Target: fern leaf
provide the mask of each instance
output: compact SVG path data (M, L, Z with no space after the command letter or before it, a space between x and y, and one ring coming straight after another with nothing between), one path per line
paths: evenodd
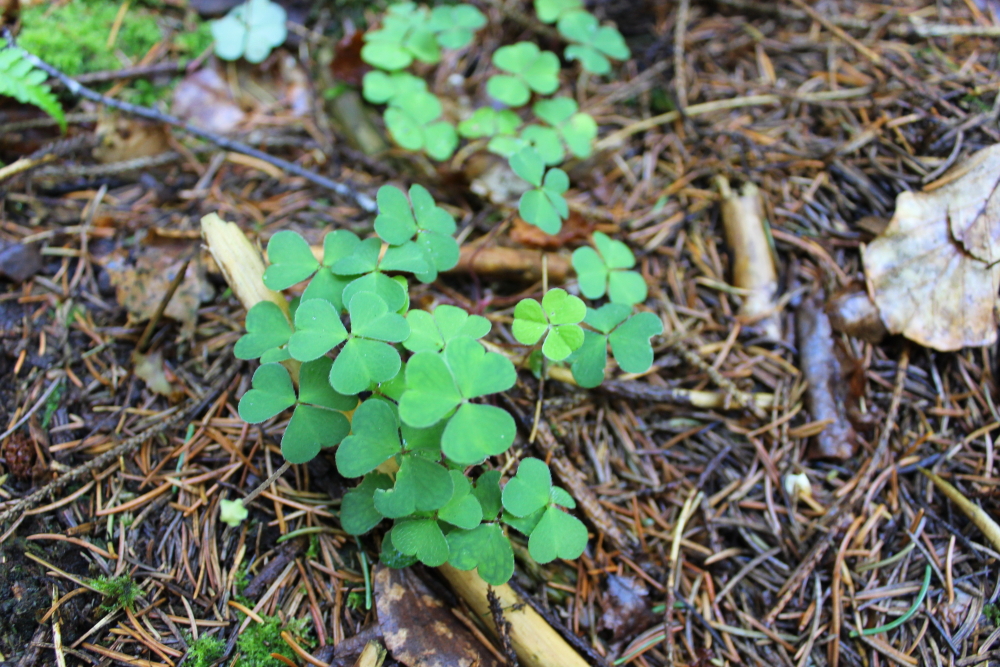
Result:
M54 118L59 124L62 131L66 132L66 122L64 112L57 98L45 82L47 77L45 73L32 67L31 63L23 58L23 53L17 48L8 47L0 51L0 95L10 96L23 103L34 105Z

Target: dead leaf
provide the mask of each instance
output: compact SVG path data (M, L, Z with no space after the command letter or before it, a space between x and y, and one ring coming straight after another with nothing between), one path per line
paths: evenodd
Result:
M100 163L110 163L157 155L170 150L169 133L164 125L141 119L115 114L102 114L97 124L96 130L98 146L93 149L93 155Z
M188 243L167 243L160 242L144 244L129 253L127 249L121 248L98 260L103 266L116 290L118 302L127 310L130 323L147 320L154 315L177 272L183 263L183 254L190 247ZM213 298L214 290L205 277L206 271L200 257L196 257L189 265L185 277L171 299L164 314L182 323L181 336L187 338L193 335L200 304Z
M409 568L398 570L379 565L375 571L374 584L378 615L386 646L395 659L410 667L502 667L493 656Z
M234 98L223 76L214 67L205 67L184 77L174 90L172 109L173 114L202 129L224 134L232 132L245 122L247 115Z
M897 197L895 214L885 232L864 249L863 260L866 275L872 287L873 297L888 331L901 334L918 343L942 351L954 351L966 346L990 345L997 340L996 300L1000 281L1000 170L1000 149L999 145L983 150L938 182L944 184L927 193L902 193Z
M43 265L41 255L37 246L33 244L26 245L19 243L8 243L0 240L0 276L3 276L16 283L25 281L40 271Z
M604 608L600 621L600 628L612 631L614 640L616 641L634 636L657 620L650 610L648 602L648 591L645 585L637 579L611 574L607 578L608 590L601 603Z
M345 35L337 44L335 55L330 64L331 75L337 80L356 86L361 86L364 74L372 68L361 60L360 53L364 43L364 31L354 30Z
M567 245L585 242L597 227L577 212L571 212L568 219L564 221L558 234L552 235L546 233L536 226L526 222L519 217L515 217L509 235L512 241L525 246L550 250L555 250Z
M133 353L134 374L144 380L149 389L161 395L169 397L174 395L176 391L167 376L162 354L159 350L149 354Z

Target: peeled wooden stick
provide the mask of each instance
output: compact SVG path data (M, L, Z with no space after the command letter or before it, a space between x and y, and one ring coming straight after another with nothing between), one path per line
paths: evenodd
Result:
M766 222L758 190L754 184L748 182L739 196L733 193L725 177L719 176L717 181L722 197L722 216L727 239L733 253L733 281L736 287L747 291L739 314L748 323L756 323L768 338L780 341L781 333L778 309L775 299L777 292L777 276L766 231Z
M236 224L223 222L215 213L202 218L202 232L211 252L224 276L241 302L248 310L259 301L272 300L287 313L287 304L282 296L263 285L262 278L265 268L261 255ZM505 585L494 589L505 609L505 616L512 626L511 639L524 667L588 667L588 663L538 614L529 606L515 607L522 603L512 589ZM438 569L452 584L457 592L488 624L492 625L487 596L487 585L475 571L464 572L445 565Z
M510 637L522 667L588 667L588 663L529 605L524 603L507 584L492 589L499 599L504 610L504 618L511 624ZM489 628L495 634L487 596L488 585L481 579L476 571L462 571L445 564L438 569Z

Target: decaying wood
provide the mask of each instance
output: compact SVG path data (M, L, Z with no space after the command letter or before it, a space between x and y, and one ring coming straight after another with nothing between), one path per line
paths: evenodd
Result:
M756 326L768 337L774 340L781 340L780 315L776 301L778 286L777 277L767 231L767 224L758 188L752 183L747 183L739 195L731 191L728 181L722 176L717 180L722 197L722 215L727 241L733 253L732 272L734 286L746 290L740 310L741 317L747 324Z
M540 281L542 277L543 255L547 264L548 280L554 283L563 283L571 270L570 258L556 253L545 253L541 251L494 246L487 247L473 246L462 246L459 263L450 273L473 273L487 277L529 283Z
M588 667L588 663L529 605L519 598L509 586L503 585L493 589L503 608L505 619L511 624L510 635L514 648L523 667ZM475 613L486 622L491 631L495 633L487 595L489 586L481 579L476 571L460 571L447 564L438 568L453 587L470 605Z

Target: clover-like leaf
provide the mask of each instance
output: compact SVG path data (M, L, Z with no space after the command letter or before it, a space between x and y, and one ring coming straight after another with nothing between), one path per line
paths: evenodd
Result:
M215 54L223 60L235 60L243 56L250 63L260 63L269 55L272 49L283 44L287 36L286 22L287 16L285 9L280 5L269 0L249 0L233 8L224 18L211 22L211 30L215 43Z
M272 236L268 244L267 253L270 264L264 273L263 282L269 288L276 291L284 290L312 276L320 266L305 239L295 232L288 230L283 230Z
M524 459L519 463L516 476L507 482L503 489L502 496L503 507L512 514L518 517L525 517L545 506L550 502L550 491L552 487L551 474L547 465L539 459L529 457Z
M502 474L497 470L489 470L480 475L473 486L472 493L477 499L481 505L484 521L495 521L502 510L502 492L499 484Z
M479 525L471 530L456 530L448 533L447 538L449 549L449 563L457 569L466 570L477 568L479 576L487 583L494 586L505 584L513 574L514 560L512 548L500 525L493 523Z
M584 322L603 334L608 334L628 318L632 311L630 306L620 303L608 303L597 309L588 308Z
M384 518L374 506L374 494L377 489L387 490L392 488L393 484L391 479L386 475L379 473L373 473L365 476L361 484L344 494L341 504L340 515L341 526L349 535L361 535L371 530Z
M426 565L433 567L441 565L447 561L449 553L448 543L437 521L433 519L415 519L398 522L392 529L392 538L393 544L402 554L416 556L418 560Z
M608 26L600 26L596 18L586 11L573 11L564 14L559 18L557 26L559 31L567 40L576 43L567 47L565 54L567 60L577 59L587 71L601 75L608 74L611 68L608 58L624 60L630 57L630 52L622 36L615 28Z
M469 399L509 389L517 378L512 362L499 354L488 352L472 338L459 336L449 341L442 355L428 351L415 353L408 362L406 371L407 389L399 400L400 416L407 425L425 427L437 423L458 406L457 412L450 418L442 437L442 450L449 459L460 464L478 463L487 457L501 453L511 445L516 429L512 417L505 411L493 406L468 403Z
M390 381L400 371L401 361L398 353L389 343L399 342L408 336L409 328L404 318L396 313L390 312L386 302L377 294L370 292L359 292L351 298L349 306L351 317L351 328L350 337L334 361L330 373L330 383L341 394L356 394L369 388L371 384Z
M533 559L542 564L550 562L556 558L571 559L578 558L585 550L588 537L586 528L578 519L551 504L542 515L540 520L531 532L528 545L529 551Z
M470 530L479 525L483 518L483 512L476 496L471 494L471 484L460 471L452 470L450 472L454 487L453 496L438 512L438 518L442 521L462 529Z
M558 505L572 509L576 507L576 500L566 491L559 487L553 486L550 491L550 498L552 503Z
M397 549L392 541L392 533L391 530L383 536L379 557L379 563L393 569L400 569L408 567L417 562L417 557L404 554Z
M607 293L613 302L630 305L644 301L647 295L647 287L641 275L636 272L624 270L635 266L636 260L631 250L621 241L614 240L600 232L594 232L593 241L597 249L582 247L573 252L572 262L577 274L581 292L588 298L593 299L600 298Z
M539 20L549 24L554 23L562 16L573 11L578 11L583 9L583 4L582 0L535 0L534 5L536 14Z
M237 527L248 517L249 513L245 506L238 500L234 500L221 499L220 506L219 520L232 527Z
M556 129L539 125L529 125L522 130L519 140L532 148L539 154L545 165L554 166L564 161L565 153L559 133Z
M651 367L653 360L653 351L650 344L650 337L664 333L662 322L655 314L648 312L641 312L630 318L620 325L610 334L609 339L616 362L623 371L631 373L644 373Z
M322 356L347 339L348 335L340 319L339 313L329 301L322 299L311 299L300 303L295 315L295 331L288 340L288 349L291 357L299 361L311 361Z
M471 43L474 37L474 33L487 24L486 16L470 3L453 6L437 6L431 11L430 28L438 33L437 38L440 46L450 49L458 49L463 48Z
M296 398L291 379L286 369L279 363L271 363L262 365L255 371L251 381L251 389L247 391L239 401L238 411L242 419L247 422L253 424L264 422L295 404Z
M456 228L454 218L435 203L428 191L422 186L415 184L410 189L410 202L399 189L392 186L383 186L377 195L380 213L375 222L376 233L385 241L401 248L388 250L380 263L380 269L414 272L424 283L436 279L438 271L450 269L457 264L459 257L459 247L451 236ZM415 233L418 239L415 244L408 243Z
M579 112L578 104L570 97L557 97L552 99L538 101L533 107L534 114L553 127L575 156L581 158L588 158L592 152L592 143L598 132L596 121L588 114Z
M247 333L238 340L234 348L234 355L239 359L249 360L257 358L268 351L281 346L287 342L292 333L288 320L278 305L270 301L261 301L256 304L247 312L246 325Z
M512 327L512 333L517 341L526 345L535 345L549 329L549 323L541 304L534 299L527 298L520 301L516 306L514 312L514 321Z
M391 71L407 68L415 59L434 65L440 58L440 48L431 27L429 14L425 8L417 8L414 3L405 2L392 5L384 16L381 28L367 33L364 38L366 42L360 54L363 61L384 70Z
M409 333L409 328L405 319L397 313L391 312L383 299L377 295L372 293L361 292L353 297L349 306L349 310L351 318L351 337L360 337L395 343L405 340Z
M334 446L341 442L350 430L350 424L342 412L300 403L296 406L291 419L286 427L281 440L282 455L289 463L298 464L306 463L316 457L321 449Z
M385 242L391 245L399 245L412 239L417 230L417 224L406 196L402 191L392 185L386 185L379 189L376 197L379 213L374 222L375 231Z
M362 94L365 100L374 104L383 104L390 103L397 97L413 92L425 92L427 88L426 80L405 72L394 72L388 73L378 70L372 70L364 75L362 82Z
M383 400L373 398L362 403L353 413L351 424L351 435L344 438L336 454L337 470L345 477L357 477L369 473L386 460L399 453L402 449L397 418L390 404Z
M557 288L548 291L543 298L542 305L532 299L523 299L515 308L512 332L516 339L523 344L534 345L543 335L547 335L542 350L546 357L554 361L562 361L583 344L583 330L576 324L582 321L586 313L586 307L580 299L569 294L564 290Z
M453 482L448 470L442 466L418 455L405 454L400 457L400 468L396 475L394 487L389 490L376 490L374 497L375 506L380 513L389 518L400 518L411 514L416 511L434 511L445 505L453 496Z
M584 331L584 336L582 344L567 360L572 362L571 369L574 379L579 386L585 388L593 388L598 386L603 382L605 375L605 367L607 363L607 336L590 331Z
M402 148L413 151L425 150L430 157L440 161L450 158L458 144L458 134L449 122L438 120L442 114L441 104L435 95L426 91L412 91L393 98L389 107L384 114L386 124L393 138Z
M490 107L481 107L473 112L471 116L458 124L458 131L461 136L471 139L488 138L499 136L512 136L522 124L520 117L510 109L494 109Z
M518 176L537 188L542 186L545 169L545 163L534 149L530 148L524 148L510 158L509 163L511 168Z
M532 91L546 95L553 93L558 87L559 59L554 53L540 50L537 45L529 42L520 42L515 44L501 47L494 52L492 59L495 66L508 74L491 76L487 83L487 91L490 96L512 107L520 106L528 102Z
M445 303L436 307L433 314L423 310L415 309L408 312L406 317L410 327L410 335L403 343L404 347L412 352L431 351L440 352L449 341L459 336L466 336L477 340L490 332L491 324L486 318L476 315L471 315L463 309Z
M397 281L377 270L361 276L352 281L343 289L342 298L345 303L349 303L358 293L367 292L375 294L386 303L388 310L396 312L403 308L408 302L408 294L406 289Z

